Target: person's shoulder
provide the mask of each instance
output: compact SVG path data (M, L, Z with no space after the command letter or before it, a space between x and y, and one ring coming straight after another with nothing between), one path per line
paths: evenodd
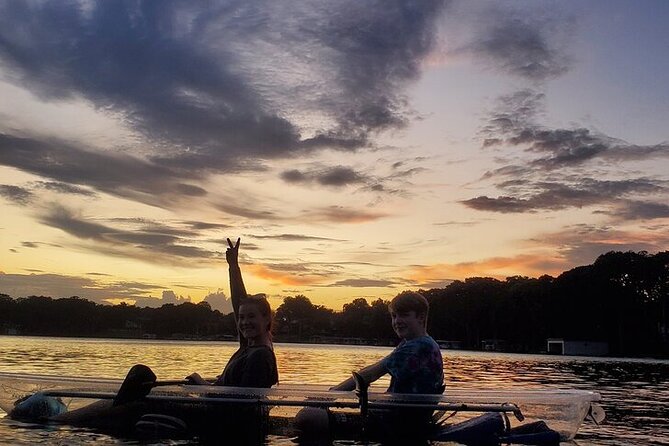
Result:
M428 334L425 335L420 338L424 341L422 342L428 343L434 345L438 345L436 341Z
M414 342L416 346L418 346L423 349L427 348L430 349L435 349L439 350L440 349L438 344L437 343L432 337L428 335L424 335L414 339L413 342Z
M436 346L436 342L430 335L426 334L426 335L419 336L408 340L403 341L400 345L403 343L411 345L420 344L435 344Z
M257 346L253 346L248 348L248 357L274 357L274 351L269 346L265 345L259 345Z

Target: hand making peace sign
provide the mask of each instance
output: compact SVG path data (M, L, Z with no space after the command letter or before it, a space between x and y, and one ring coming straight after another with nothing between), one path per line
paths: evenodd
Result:
M240 239L239 237L234 245L228 237L227 240L229 246L226 250L226 257L227 263L231 266L238 266L238 254L240 243Z

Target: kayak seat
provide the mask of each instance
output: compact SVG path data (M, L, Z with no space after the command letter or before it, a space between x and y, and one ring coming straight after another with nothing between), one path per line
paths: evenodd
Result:
M547 424L543 421L537 421L515 427L499 439L504 443L528 445L555 446L559 445L560 441L560 434L557 432L549 428Z
M499 439L505 431L507 424L503 414L496 412L489 412L477 417L449 426L439 428L432 439L439 441L449 441L456 442L468 445L495 445L499 444Z
M189 435L189 431L185 422L179 418L162 414L153 414L149 413L142 416L136 423L134 427L137 435L147 438L175 438L184 437Z

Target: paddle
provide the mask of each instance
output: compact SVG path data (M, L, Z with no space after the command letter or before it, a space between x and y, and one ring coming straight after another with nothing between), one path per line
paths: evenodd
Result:
M147 366L142 364L136 364L130 369L113 400L113 405L115 406L140 399L148 395L152 388L159 386L166 386L173 385L188 384L189 380L156 381L156 376L152 370Z

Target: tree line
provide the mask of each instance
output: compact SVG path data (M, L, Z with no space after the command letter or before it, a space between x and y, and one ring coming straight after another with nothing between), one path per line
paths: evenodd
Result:
M652 254L641 252L611 252L602 255L591 265L576 267L554 278L546 275L538 278L515 276L501 280L485 277L475 277L453 282L444 288L421 290L431 304L427 331L436 339L455 341L464 349L480 349L482 341L489 339L504 340L507 351L538 352L546 350L546 338L608 342L611 355L669 357L669 251ZM59 299L37 296L14 299L0 294L0 330L31 335L157 337L194 337L206 339L232 338L236 335L234 316L221 314L206 303L166 304L159 308L140 308L133 305L100 305L78 297ZM338 311L314 304L304 295L287 297L276 310L274 332L276 341L303 342L360 342L391 345L395 340L388 311L388 301L377 299L370 304L363 298L355 299Z

